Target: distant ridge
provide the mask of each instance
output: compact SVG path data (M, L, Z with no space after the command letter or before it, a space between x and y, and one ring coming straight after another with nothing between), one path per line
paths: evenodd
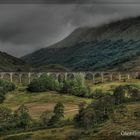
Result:
M122 20L117 21L97 27L87 27L79 28L74 31L67 37L63 40L53 45L35 52L26 56L22 57L22 59L36 67L53 64L58 64L73 70L81 71L82 70L86 71L91 70L117 70L126 71L140 70L140 17L133 17L135 18L130 18Z
M4 52L2 52L0 50L0 71L4 72L15 71L29 71L31 67L26 63L22 60L8 54Z

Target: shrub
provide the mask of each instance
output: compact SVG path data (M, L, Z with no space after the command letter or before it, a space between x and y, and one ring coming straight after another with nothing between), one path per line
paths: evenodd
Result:
M48 124L50 126L54 126L58 125L59 121L64 117L64 105L61 103L57 103L55 107L54 108L53 114L54 112L54 114L51 118Z
M15 84L12 83L8 81L2 80L0 80L0 87L6 92L12 91L15 90Z
M28 109L23 105L21 105L16 111L12 111L12 110L6 107L1 106L0 109L0 131L5 131L18 129L21 128L19 129L24 129L28 128L32 126L33 122L28 112Z
M91 129L95 127L99 124L105 121L110 118L109 117L110 113L113 112L114 106L114 101L112 97L107 95L107 96L101 98L95 102L92 103L86 107L82 105L81 107L80 105L79 113L75 116L74 121L76 125L76 126L81 127L85 129Z
M5 122L7 122L11 120L12 118L12 110L6 107L2 106L0 108L0 123Z
M31 126L32 122L32 120L28 112L28 108L26 106L22 105L18 108L19 109L15 111L14 114L14 118L16 123L16 127L23 128L25 129L26 128L30 126Z
M1 123L0 127L0 131L6 131L10 129L11 129L13 121L13 117L12 110L6 107L2 106L0 108L0 125Z
M118 105L125 102L125 88L123 86L119 86L115 88L113 95L115 100L115 104Z
M115 103L119 105L119 104L127 102L131 102L140 101L140 93L139 89L136 88L136 87L129 85L125 85L127 86L120 86L116 87L116 89L114 91L113 95L115 99Z
M5 96L6 92L12 91L15 90L15 85L12 83L8 81L2 80L0 78L0 103L3 103L4 99L5 101Z
M140 110L138 110L134 112L134 115L135 117L140 119Z
M140 92L137 88L130 86L128 88L128 93L130 97L130 101L140 101Z
M127 111L128 113L128 111L125 105L119 105L115 108L115 112L114 110L110 115L110 119L111 119L113 123L117 123L115 122L119 123L125 118L129 117L128 116Z
M99 89L98 89L96 90L95 91L92 96L93 98L98 99L102 97L104 97L105 92L104 94L103 91Z
M4 103L3 102L5 99L5 93L3 89L0 89L0 103Z

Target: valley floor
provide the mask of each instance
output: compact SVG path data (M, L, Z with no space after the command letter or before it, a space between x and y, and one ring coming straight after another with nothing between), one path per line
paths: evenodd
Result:
M25 140L76 140L71 138L73 137L71 136L75 135L79 136L79 139L80 140L107 140L105 139L112 140L130 139L134 140L139 138L135 137L127 137L121 136L121 132L124 131L130 132L133 131L139 131L140 133L140 120L136 120L135 118L130 118L132 119L124 119L119 122L120 123L110 121L110 120L105 123L104 123L97 128L89 135L84 134L80 137L79 135L82 130L76 128L72 125L67 125L63 127L59 128L46 129L26 132L20 132L16 134L11 133L7 135L1 135L0 138L2 140L20 140L18 139ZM59 94L55 92L31 93L31 92L26 91L26 87L19 86L16 91L9 93L6 95L6 99L3 104L0 105L5 106L6 106L14 110L18 108L22 104L26 105L29 109L30 115L34 118L32 119L38 120L40 116L41 113L47 110L48 110L52 111L56 103L61 102L63 103L65 107L64 116L65 119L72 119L77 112L78 112L78 108L79 104L83 103L83 102L87 104L91 103L93 101L92 99L82 98L74 96ZM111 82L100 84L94 85L90 83L88 83L92 89L92 90L101 89L105 91L109 91L111 92L114 88L115 87L119 85L133 85L140 89L140 81L138 80L132 80L134 81L124 82ZM131 103L127 105L128 110L128 114L131 115L136 110L140 110L140 102L135 102L137 103Z
M28 107L30 114L33 118L34 119L38 119L41 113L47 110L50 111L52 111L56 103L61 102L64 104L65 108L65 116L66 118L73 117L78 111L78 106L79 104L84 102L85 103L89 103L93 100L90 99L82 98L74 96L65 95L61 95L56 92L49 92L37 93L33 93L27 92L24 88L22 89L19 88L17 91L12 92L8 94L7 93L6 99L3 104L3 105L11 108L14 110L16 110L19 106L23 104Z
M126 119L121 120L121 123L116 123L109 121L103 124L94 130L94 132L89 135L87 134L82 135L84 136L79 136L82 130L78 129L71 125L59 128L47 129L34 131L28 132L24 132L16 134L11 134L6 136L2 136L1 139L2 140L16 140L20 139L25 140L72 140L72 138L70 137L77 135L77 137L80 137L79 140L119 140L138 140L139 138L139 136L129 137L131 136L121 136L121 133L125 131L126 132L133 132L135 131L140 132L140 120L135 120L134 118L132 119ZM134 112L135 110L140 109L140 103L134 103L127 105L130 114Z

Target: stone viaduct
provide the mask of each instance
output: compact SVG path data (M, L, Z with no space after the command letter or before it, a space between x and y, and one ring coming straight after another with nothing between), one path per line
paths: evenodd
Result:
M30 83L32 79L39 77L44 74L50 75L54 76L57 81L61 76L66 80L71 77L73 77L73 78L77 75L79 74L82 75L84 80L87 79L89 79L93 81L93 83L96 83L99 78L100 80L100 82L105 82L106 78L107 79L110 81L118 80L120 81L124 79L126 80L138 78L136 77L140 76L140 72L0 72L0 77L1 79L5 79L7 76L9 81L14 82L14 77L15 75L19 83L22 83L24 77L26 76L27 80L28 78L28 83Z

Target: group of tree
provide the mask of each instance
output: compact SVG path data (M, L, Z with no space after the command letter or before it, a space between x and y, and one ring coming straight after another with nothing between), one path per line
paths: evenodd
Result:
M116 99L115 102L116 105L128 102L131 102L140 101L140 93L139 89L131 85L128 85L124 86L119 86L115 88L113 95L114 98Z
M60 90L61 93L69 94L81 97L89 97L91 93L91 91L89 87L85 85L84 79L82 75L78 74L80 75L76 75L75 78L66 80L65 79L62 85L62 88Z
M31 91L32 92L42 92L50 90L53 91L59 91L57 92L62 93L69 94L82 97L89 97L91 96L90 89L90 88L85 85L83 77L79 74L80 75L76 75L75 78L71 78L67 80L63 80L59 81L55 80L55 78L51 76L45 75L43 75L39 78L33 80L28 86L27 90Z
M91 91L90 87L89 87L85 84L84 79L80 74L75 76L74 78L70 78L66 80L59 80L61 81L55 80L56 79L52 76L49 76L45 74L46 75L43 75L39 78L35 79L28 85L27 90L28 90L32 92L37 92L54 91L58 91L56 92L63 94L61 93L73 95L81 97L92 98L97 99L101 97L104 97L104 95L109 94L111 93L104 93L102 92L104 91L100 90ZM114 94L115 98L118 98L118 103L116 101L116 104L123 102L123 100L128 101L135 101L140 100L140 94L139 90L135 87L130 85L125 85L127 86L119 86L115 89Z
M31 82L28 86L28 88L26 88L30 91L35 92L42 92L50 90L54 91L59 90L60 86L60 83L57 81L56 81L54 77L50 76L49 77L46 73L45 75L43 75L39 78L37 78L32 81Z
M130 86L120 86L116 87L112 95L111 93L100 97L95 101L89 105L87 106L83 104L81 106L80 104L79 113L75 116L74 121L76 126L86 129L91 129L95 127L109 119L111 119L115 121L119 119L120 118L118 117L123 117L128 113L126 113L127 111L125 104L126 103L132 101L130 102L139 101L140 99L140 92L137 88ZM136 111L135 116L139 116L139 113L137 112ZM117 116L119 113L119 116Z
M41 114L39 121L34 121L30 115L28 108L24 105L19 106L19 108L15 110L14 111L6 107L2 106L0 108L0 133L12 130L18 130L37 129L41 127L45 128L48 127L55 127L60 125L60 123L64 116L64 105L61 103L57 103L55 107L54 108L53 112L46 111Z
M8 81L4 80L0 80L0 103L2 103L5 99L5 95L7 92L15 90L15 84L12 83Z
M109 118L109 114L113 112L114 106L114 101L110 96L106 96L104 97L103 97L87 106L83 105L80 106L79 113L75 116L74 121L76 126L81 127L85 129L91 129L95 127L99 124L104 122Z
M15 90L15 84L11 82L5 80L1 80L0 78L0 86L3 90L7 92Z
M4 90L0 88L0 103L4 103L3 102L5 99L5 91Z
M16 129L20 128L25 129L30 126L31 126L32 122L32 120L28 112L29 112L26 106L22 105L17 109L18 110L13 111L10 109L6 107L2 106L0 108L0 131L7 131L11 129Z

